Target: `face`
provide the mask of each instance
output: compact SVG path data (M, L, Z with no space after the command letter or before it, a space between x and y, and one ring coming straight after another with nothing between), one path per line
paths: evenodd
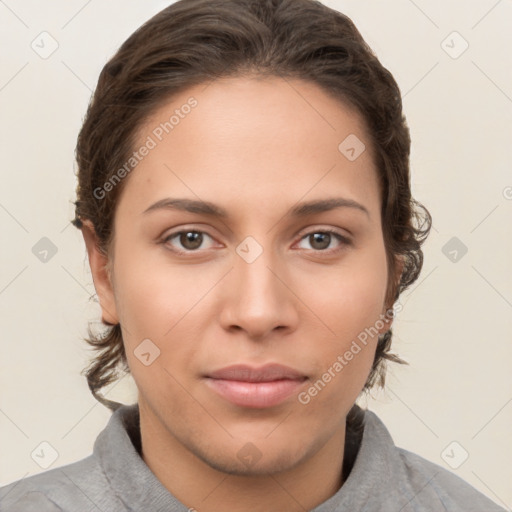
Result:
M163 436L216 469L237 474L259 474L285 470L304 462L344 429L345 418L367 379L374 357L378 333L383 333L391 326L381 321L386 310L387 266L381 226L379 185L368 136L359 115L308 82L266 78L232 78L189 89L161 107L140 130L138 147L151 147L127 178L115 214L115 235L111 255L111 283L99 292L104 317L121 324L129 366L138 388L141 415L156 435ZM174 113L172 128L162 129Z

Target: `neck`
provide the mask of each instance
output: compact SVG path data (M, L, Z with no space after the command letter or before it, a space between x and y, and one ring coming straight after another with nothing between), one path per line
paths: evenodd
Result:
M238 475L228 474L215 469L199 458L186 447L153 416L146 406L140 409L140 424L143 460L167 490L176 498L192 510L196 509L201 512L214 512L228 509L232 512L245 512L249 510L257 512L306 511L314 508L334 495L342 485L342 471L345 435L345 424L320 446L313 455L288 470L262 475Z

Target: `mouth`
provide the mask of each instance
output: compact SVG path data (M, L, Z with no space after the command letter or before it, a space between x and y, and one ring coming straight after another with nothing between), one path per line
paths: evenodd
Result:
M246 365L234 365L211 372L205 376L205 382L217 395L237 406L251 408L266 408L275 406L280 404L297 392L304 384L308 377L295 369L283 365L269 364L259 368Z

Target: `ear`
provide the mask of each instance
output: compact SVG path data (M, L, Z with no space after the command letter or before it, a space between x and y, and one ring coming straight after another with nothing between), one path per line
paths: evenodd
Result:
M102 321L109 325L115 325L119 323L114 297L113 289L110 274L108 257L99 249L98 240L93 224L88 220L83 220L81 230L87 250L89 262L97 295L98 295L102 312Z
M388 315L387 312L393 309L394 302L393 298L389 299L387 304L385 304L382 313L383 318L384 316L385 324L382 329L379 329L379 333L383 334L391 328L393 321L394 317ZM393 291L397 291L399 286L401 277L405 263L405 261L402 255L397 255L395 263L395 273L393 277L394 281Z

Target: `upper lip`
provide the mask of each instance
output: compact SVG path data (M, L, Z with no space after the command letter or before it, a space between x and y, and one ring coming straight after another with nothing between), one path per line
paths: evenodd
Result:
M240 364L229 366L212 372L206 375L210 378L226 380L253 382L268 382L285 379L296 380L303 380L307 377L297 370L287 366L278 364L269 364L259 367L254 367L249 365Z

